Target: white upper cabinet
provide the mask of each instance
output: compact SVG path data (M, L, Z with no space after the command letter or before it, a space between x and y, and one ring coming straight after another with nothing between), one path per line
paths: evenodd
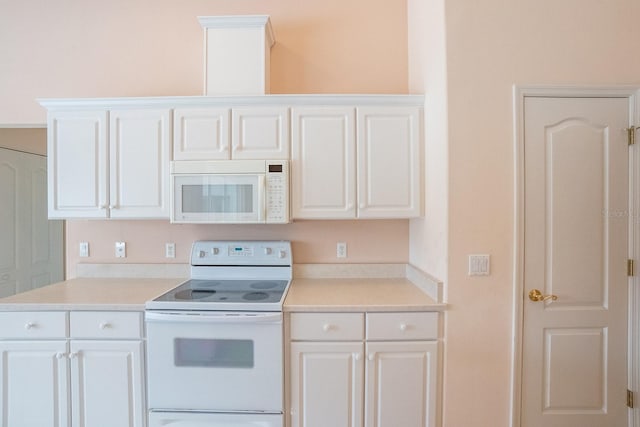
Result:
M395 106L313 107L292 108L292 217L296 219L403 218L419 217L422 213L421 190L421 111L420 107Z
M325 218L336 219L356 218L356 177L355 108L351 107L300 107L292 109L292 152L291 173L292 179L291 188L292 218L321 219Z
M170 156L170 109L135 109L75 111L51 111L49 115L48 142L49 218L169 218L169 185L168 164Z
M49 218L106 218L108 214L108 157L107 120L108 114L105 109L95 111L60 111L50 112L48 116L48 208Z
M357 109L358 193L358 218L407 218L420 216L422 212L421 199L421 165L420 152L421 130L420 109L408 107L361 107Z
M173 160L215 160L238 159L289 159L289 115L287 106L253 106L233 108L220 107L178 108L174 109L174 129Z
M134 109L132 110L114 110L110 112L110 217L115 218L169 218L169 172L168 167L170 156L170 111L165 109Z
M230 132L229 127L230 109L223 107L203 107L199 108L175 108L174 116L173 160L222 160L230 158Z
M286 106L268 107L256 107L232 108L232 148L231 159L289 159L290 155L289 120L289 110Z

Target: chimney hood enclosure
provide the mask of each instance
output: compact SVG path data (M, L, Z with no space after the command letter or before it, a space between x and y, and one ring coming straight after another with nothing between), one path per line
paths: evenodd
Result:
M275 42L269 16L265 15L245 15L241 16L219 16L197 17L205 32L205 89L204 94L209 96L222 95L263 95L269 93L270 67L270 50Z

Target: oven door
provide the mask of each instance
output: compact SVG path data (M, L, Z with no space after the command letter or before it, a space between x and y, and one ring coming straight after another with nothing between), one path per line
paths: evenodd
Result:
M180 412L155 412L151 411L149 415L149 427L283 427L283 416L279 414L231 414Z
M265 174L260 174L171 174L172 199L171 222L180 223L265 223Z
M145 315L147 331L148 400L150 410L177 410L223 412L247 411L273 413L283 413L283 340L282 313L202 312L177 311L173 312L155 312L147 311Z

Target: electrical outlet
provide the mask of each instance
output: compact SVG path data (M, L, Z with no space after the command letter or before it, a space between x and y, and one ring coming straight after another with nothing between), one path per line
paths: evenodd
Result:
M89 257L89 243L87 242L80 242L79 245L79 256L82 257Z
M347 243L345 242L338 242L337 245L336 254L337 258L347 258Z
M118 258L125 258L126 256L126 243L124 242L115 242L115 257Z
M166 243L165 248L165 257L168 258L175 258L175 243Z

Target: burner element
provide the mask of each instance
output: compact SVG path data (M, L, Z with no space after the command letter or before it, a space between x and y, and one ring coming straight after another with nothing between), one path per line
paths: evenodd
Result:
M268 294L264 292L251 292L244 295L243 294L243 299L253 301L262 300L268 298Z

